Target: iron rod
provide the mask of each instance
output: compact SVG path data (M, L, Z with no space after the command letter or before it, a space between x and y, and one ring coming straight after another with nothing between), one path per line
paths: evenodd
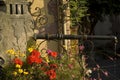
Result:
M47 34L43 35L35 34L34 38L37 39L42 39L51 40L58 39L56 40L70 39L82 39L95 40L113 40L117 41L117 37L115 36L99 35L71 35L57 34Z

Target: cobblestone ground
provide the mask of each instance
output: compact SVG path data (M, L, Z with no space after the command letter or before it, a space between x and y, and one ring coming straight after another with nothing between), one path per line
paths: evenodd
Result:
M85 53L89 55L88 58L89 56L87 63L89 64L88 66L92 68L96 68L97 66L95 65L99 65L100 66L99 70L100 69L99 71L93 71L92 75L91 73L91 78L94 78L91 80L120 80L120 57L114 55L119 54L120 56L120 50L119 48L119 52L118 52L114 43L110 43L106 45L100 46L96 46L95 42L94 45L93 43L94 47L90 45L92 44L90 43L86 43L85 46L85 51L86 51ZM107 76L103 75L105 74L101 71L104 70L102 71L107 71L107 73L104 73L107 74L109 75ZM87 52L89 53L86 53Z
M98 72L93 72L92 74L92 78L96 78L96 80L120 80L120 58L115 59L117 60L113 59L115 60L105 59L100 57L100 58L96 60L96 62L99 66L100 64L100 70L101 68L100 73L99 75ZM104 70L108 72L108 76L105 76L101 70ZM93 63L92 60L91 61L92 64L91 65L92 67L96 65L96 64ZM98 79L98 74L101 78L102 79Z

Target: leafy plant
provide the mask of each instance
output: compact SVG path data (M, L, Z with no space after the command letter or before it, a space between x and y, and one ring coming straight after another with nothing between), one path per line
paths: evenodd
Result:
M48 79L52 80L56 78L56 70L57 66L56 59L58 58L56 58L58 54L56 54L58 53L50 50L45 50L47 51L43 53L43 52L40 53L37 49L31 48L28 49L29 52L27 53L21 53L20 51L16 51L13 49L7 51L8 56L9 54L10 62L9 61L8 65L5 66L6 72L7 73L6 76L7 79L5 80L16 80L14 79L19 80L29 80L27 79L32 80L40 79L45 80L43 79L47 80L45 79L49 80Z
M69 2L71 15L70 18L71 16L71 21L73 26L75 25L79 25L77 24L82 21L82 18L90 14L87 13L88 8L87 5L88 5L87 0L70 0Z
M81 53L77 53L73 54L72 52L68 53L64 52L65 53L58 53L54 51L44 48L40 49L40 50L34 46L30 47L26 53L23 53L18 50L12 49L6 51L8 52L6 52L9 58L9 60L8 64L4 66L4 72L6 73L5 78L4 80L62 80L60 79L69 80L74 80L72 79L79 80L88 79L90 75L91 71L90 69L86 67L85 62L85 58L84 54L82 57L81 55L84 49L84 45L80 46Z

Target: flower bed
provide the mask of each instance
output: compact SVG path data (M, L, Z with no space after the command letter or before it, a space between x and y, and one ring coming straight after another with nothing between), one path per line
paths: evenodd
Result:
M83 54L84 46L82 45L78 48L80 49L80 53L73 54L72 52L68 52L60 53L47 49L44 48L40 50L37 48L33 46L29 48L28 49L26 53L20 52L19 50L11 49L6 52L8 56L9 60L8 64L4 66L4 72L6 73L5 76L4 80L85 80L83 79L87 80L89 78L91 71L90 69L86 67L87 65L85 63L85 55Z

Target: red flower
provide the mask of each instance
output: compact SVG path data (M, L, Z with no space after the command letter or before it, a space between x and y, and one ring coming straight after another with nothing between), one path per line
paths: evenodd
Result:
M28 56L27 60L29 64L36 63L38 64L42 62L42 59L40 57L40 52L36 51L38 50L33 50L29 56Z
M42 62L42 59L35 56L35 55L32 55L28 56L27 60L29 64L36 63L38 64Z
M50 52L49 55L55 58L57 57L57 52Z
M54 69L50 69L52 70L49 70L45 73L49 76L50 80L52 80L56 78L56 73Z
M33 50L31 53L31 55L35 55L34 56L39 58L40 56L40 52L36 51L38 50Z
M57 68L57 64L50 64L50 68L55 69Z
M13 59L13 62L16 64L18 64L22 66L23 64L23 63L20 59L16 57L16 58Z

